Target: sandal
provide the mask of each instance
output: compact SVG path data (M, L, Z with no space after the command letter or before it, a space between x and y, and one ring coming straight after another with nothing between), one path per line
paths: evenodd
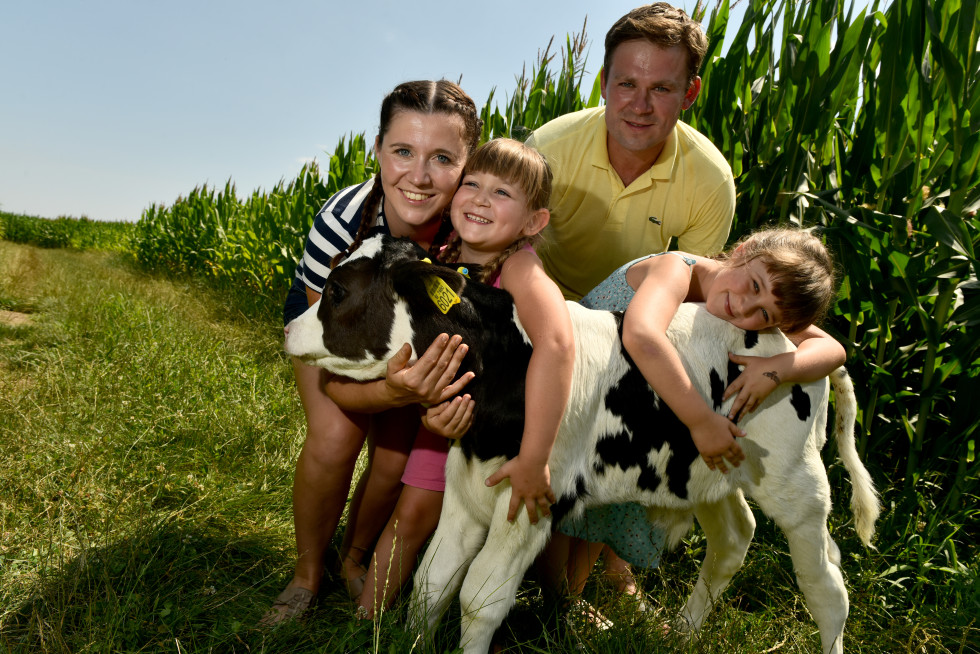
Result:
M650 602L648 602L645 595L642 591L638 591L633 594L629 594L629 596L634 602L636 611L641 613L654 612L654 610Z
M344 579L349 595L352 600L357 600L363 591L368 572L364 565L356 559L348 552L340 564L340 576ZM360 575L353 577L348 576L348 567L345 563L348 559L358 571L364 571ZM369 550L355 546L351 546L351 549L366 553Z
M363 592L367 575L367 571L366 571L358 577L347 579L345 580L350 598L353 600L358 600Z
M298 586L292 586L285 589L276 599L258 623L259 627L268 628L292 621L298 618L316 603L316 594L309 590Z

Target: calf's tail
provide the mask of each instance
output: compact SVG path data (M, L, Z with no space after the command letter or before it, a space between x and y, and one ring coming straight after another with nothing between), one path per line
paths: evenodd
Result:
M870 548L876 520L881 510L879 496L868 472L860 459L855 446L854 430L856 419L857 407L853 384L845 368L840 367L830 375L830 381L835 395L836 419L834 431L840 457L849 475L852 486L852 495L851 506L854 517L856 532L863 543Z

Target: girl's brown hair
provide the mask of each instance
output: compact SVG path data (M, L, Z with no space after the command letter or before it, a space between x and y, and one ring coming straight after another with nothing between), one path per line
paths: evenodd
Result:
M463 137L467 146L467 154L472 153L479 142L482 129L482 122L474 102L457 84L444 79L439 81L424 80L401 83L385 97L381 106L378 139L383 141L394 117L401 112L416 112L429 115L438 113L461 118L464 126ZM373 186L363 205L359 228L351 245L332 259L331 268L335 266L359 247L362 241L372 228L384 195L379 172L375 177ZM452 228L448 217L450 207L446 207L441 218L441 223L430 249L433 253L445 239Z
M543 155L533 148L513 139L498 138L481 145L467 161L464 174L477 173L491 174L519 187L527 199L527 210L548 209L552 187L552 173ZM509 256L537 240L540 234L520 238L480 268L479 282L490 283L496 279L503 264ZM453 233L440 256L441 261L452 263L458 262L461 243L459 236Z
M788 332L795 332L817 323L823 318L836 296L836 281L835 266L832 256L818 237L804 230L778 228L764 230L751 234L740 241L731 253L723 258L723 264L731 266L742 266L757 258L761 259L769 273L777 306L782 310L782 330Z

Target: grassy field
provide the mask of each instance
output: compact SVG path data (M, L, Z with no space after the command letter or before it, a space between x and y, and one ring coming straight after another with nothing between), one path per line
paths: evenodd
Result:
M257 620L288 578L293 559L290 496L293 467L302 439L302 415L275 321L247 319L232 298L190 283L147 276L118 254L39 248L0 242L0 651L18 652L450 652L458 644L458 622L449 618L435 641L421 646L402 630L398 607L375 624L356 622L341 586L328 584L319 608L303 623L268 632L254 628ZM546 603L533 580L527 581L501 635L508 652L816 652L819 638L798 594L784 540L761 515L758 536L746 564L698 640L684 645L663 632L663 622L679 608L694 581L705 546L698 532L641 581L663 607L655 616L637 616L629 605L617 605L600 585L586 592L617 624L606 634L570 629ZM831 529L841 546L852 609L846 634L849 652L980 652L977 625L957 613L954 594L914 603L881 574L889 562L860 546L842 509L833 514ZM838 483L834 502L846 506L844 487Z
M398 610L375 625L354 622L343 590L332 583L309 621L268 633L253 626L288 578L293 558L290 485L302 434L302 414L282 351L278 312L315 211L331 193L374 172L367 136L351 134L325 159L267 191L239 194L234 185L196 187L168 205L150 205L137 224L106 224L82 218L45 219L1 213L0 254L0 652L444 652L459 643L452 620L434 642L421 647L401 630ZM858 444L885 502L874 552L860 547L849 525L847 481L836 463L828 470L838 508L830 518L852 603L846 634L848 652L980 652L980 462L976 456L980 387L980 216L980 16L975 0L896 0L853 9L843 0L751 0L736 34L728 33L728 2L717 3L703 18L713 46L702 74L705 89L685 119L709 136L732 164L738 190L734 237L772 222L818 228L840 259L842 290L825 327L846 346L860 402ZM642 582L664 607L659 615L636 620L629 607L611 605L602 587L586 591L617 624L607 634L569 631L529 580L503 630L507 650L534 652L816 652L819 642L796 588L784 540L762 517L748 561L699 639L685 646L664 635L661 625L683 604L705 549L698 531ZM486 100L484 137L511 134L520 137L552 117L598 102L597 90L580 87L589 41L582 32L547 50L510 93Z

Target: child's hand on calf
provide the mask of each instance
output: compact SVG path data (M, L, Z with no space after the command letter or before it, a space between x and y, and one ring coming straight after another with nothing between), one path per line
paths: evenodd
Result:
M760 357L737 355L730 352L729 357L732 362L742 367L742 372L726 389L723 395L723 401L735 395L736 397L727 417L736 423L748 413L754 411L781 382L779 371L773 360L776 357Z
M538 521L538 509L543 517L550 516L550 506L557 501L550 485L550 472L547 463L543 465L532 462L525 462L519 455L506 463L485 481L487 486L493 486L509 476L511 482L512 490L507 519L513 522L522 503L526 506L530 522L535 525Z
M711 471L717 469L724 473L728 471L726 461L734 467L738 467L741 461L745 458L741 448L735 439L747 435L727 418L711 411L704 420L690 427L691 436L699 452Z

